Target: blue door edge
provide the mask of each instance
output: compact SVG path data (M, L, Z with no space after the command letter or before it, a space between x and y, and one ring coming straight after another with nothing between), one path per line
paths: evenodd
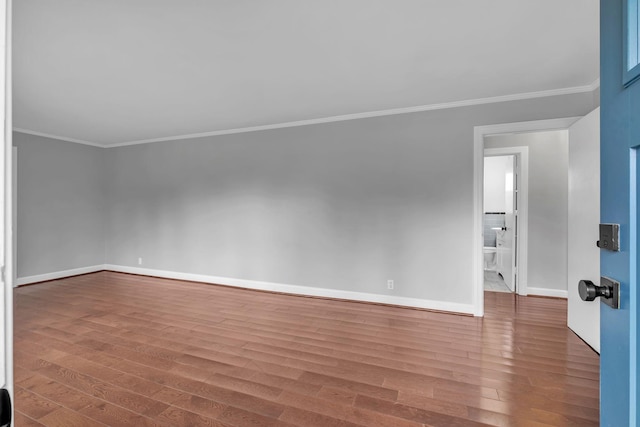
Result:
M630 263L630 281L629 292L630 312L629 339L630 343L629 348L629 417L630 425L638 425L638 397L637 393L638 385L638 357L638 273L638 256L640 252L638 245L638 175L637 166L638 146L630 148L629 158L630 160L630 180L629 184L630 214L629 222L630 226L629 235Z

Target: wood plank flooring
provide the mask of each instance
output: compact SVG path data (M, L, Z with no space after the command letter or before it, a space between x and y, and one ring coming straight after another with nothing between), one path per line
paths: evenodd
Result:
M16 289L15 294L15 373L17 426L257 426L354 427L481 426L599 425L599 357L566 327L566 300L526 297L500 293L485 292L486 317L479 318L377 305L291 296L110 272L100 272Z

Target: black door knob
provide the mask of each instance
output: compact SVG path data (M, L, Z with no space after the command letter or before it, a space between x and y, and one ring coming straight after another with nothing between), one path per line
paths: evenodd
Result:
M11 418L12 410L11 403L11 399L8 390L2 388L0 391L0 427L10 427L12 419Z
M592 281L586 280L581 280L579 283L578 289L580 297L583 301L594 301L598 297L602 297L607 299L612 297L612 289L607 286L599 286L595 285Z

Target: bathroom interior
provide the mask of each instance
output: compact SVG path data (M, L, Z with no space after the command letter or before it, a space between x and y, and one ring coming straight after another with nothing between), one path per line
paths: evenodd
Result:
M515 292L516 284L514 267L515 263L514 242L516 200L514 187L515 179L515 165L516 159L514 155L494 156L484 158L484 200L483 231L484 287L485 291L502 292Z

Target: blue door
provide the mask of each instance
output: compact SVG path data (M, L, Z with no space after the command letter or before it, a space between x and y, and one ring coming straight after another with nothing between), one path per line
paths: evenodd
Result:
M626 30L627 12L637 6L638 0L600 0L601 94L601 223L620 223L620 252L601 251L601 275L609 277L620 282L621 309L615 310L601 303L601 426L638 426L640 422L637 412L640 403L637 392L638 371L638 286L639 224L638 208L640 176L636 165L640 160L640 81L629 83L628 74L627 48L629 40L637 42L640 37L636 26L635 33Z

